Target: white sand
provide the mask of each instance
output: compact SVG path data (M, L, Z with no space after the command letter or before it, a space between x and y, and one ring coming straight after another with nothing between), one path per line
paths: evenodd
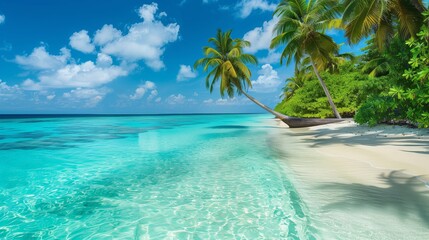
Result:
M273 133L271 137L272 145L276 147L282 161L281 165L292 179L293 183L306 205L315 222L315 226L320 232L322 238L349 239L429 239L429 129L413 129L395 126L378 126L374 128L358 126L350 120L340 123L301 129L282 128L280 132ZM280 121L276 125L284 125Z

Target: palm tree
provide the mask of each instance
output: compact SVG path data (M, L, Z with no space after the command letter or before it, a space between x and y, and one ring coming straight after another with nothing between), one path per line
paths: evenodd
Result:
M409 61L413 54L409 51L409 47L397 34L390 40L389 47L385 48L381 52L376 43L375 35L371 35L370 39L366 41L367 45L361 50L365 52L365 54L362 58L362 72L367 74L371 77L377 77L384 76L389 74L396 74L400 80L404 70L410 68ZM393 75L390 76L394 78Z
M330 61L324 66L323 65L323 69L327 69L330 73L339 73L339 67L349 61L353 63L356 61L356 57L351 53L343 53L339 54L333 54L331 57Z
M334 103L327 87L320 75L319 70L330 63L334 55L338 53L339 47L334 40L323 32L334 25L338 25L338 19L336 19L341 11L341 7L337 0L282 0L277 7L274 14L279 17L279 21L276 25L274 30L276 35L271 42L271 48L286 44L286 45L281 55L280 64L285 57L289 65L293 59L297 65L303 58L309 57L313 70L319 81L327 97L334 114L337 118L341 118Z
M243 48L250 46L250 42L239 39L231 39L231 31L223 32L219 29L215 38L210 38L209 41L214 47L207 46L203 48L204 57L196 61L194 65L195 69L202 65L204 72L208 72L206 79L206 87L212 92L216 83L220 82L220 93L223 98L226 92L231 99L235 93L242 94L261 107L282 120L288 117L271 109L246 93L246 88L252 86L250 78L251 78L251 73L246 64L257 64L257 60L256 57L250 54L243 53Z
M286 101L290 99L296 93L294 92L303 86L305 81L309 80L313 76L312 72L312 68L311 61L310 57L307 57L295 65L295 69L294 74L292 77L286 79L286 84L284 88L283 87L283 92L282 96L284 97ZM318 68L318 70L325 70L331 73L339 73L339 67L345 63L345 62L350 61L354 62L357 58L351 53L344 53L332 55L330 61L325 63Z
M293 76L286 79L286 84L284 88L283 87L283 92L282 96L283 96L285 101L287 101L293 97L296 91L302 87L303 87L305 81L306 81L311 78L312 75L309 72L309 67L306 63L301 63L295 66L295 71Z
M423 0L343 0L342 2L345 9L342 20L346 24L345 27L346 35L351 43L357 43L363 38L368 36L374 32L378 48L382 49L384 45L390 41L397 30L400 36L403 40L416 35L423 23L423 17L422 12L426 9L422 1Z

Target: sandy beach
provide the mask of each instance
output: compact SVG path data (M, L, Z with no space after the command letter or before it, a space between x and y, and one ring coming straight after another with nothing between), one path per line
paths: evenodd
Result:
M364 239L364 236L372 236L376 239L425 239L429 233L429 129L413 129L404 127L383 125L371 128L363 126L359 126L352 121L300 129L290 129L278 120L277 125L285 127L279 133L273 134L270 138L282 160L281 165L292 179L297 191L307 205L308 210L319 223L321 237L328 237L336 239Z

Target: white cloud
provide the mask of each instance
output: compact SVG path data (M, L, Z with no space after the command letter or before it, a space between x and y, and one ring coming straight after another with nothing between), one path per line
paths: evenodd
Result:
M154 17L158 9L158 7L157 3L154 3L150 4L145 4L140 7L138 11L140 17L146 22L152 22L154 21Z
M255 53L260 50L268 50L270 46L271 41L273 37L273 32L274 28L278 21L278 18L274 18L269 21L264 21L263 26L261 27L257 27L252 30L248 32L244 35L243 39L251 42L251 46L247 48L246 49L247 52L251 53Z
M140 99L145 95L147 91L152 90L150 96L147 98L153 99L158 93L156 89L156 85L155 83L150 81L146 81L144 84L137 87L134 94L129 96L131 100L136 100Z
M197 72L194 72L191 66L187 65L180 65L180 68L176 78L178 82L179 81L185 81L196 77L197 76Z
M41 70L45 70L56 69L65 66L67 62L70 58L70 50L62 47L60 55L50 55L46 50L44 46L40 46L42 47L35 48L31 54L27 56L16 56L15 61L20 65L28 69Z
M22 88L26 90L42 90L42 88L39 83L38 85L33 79L27 78L29 79L24 80L22 84L21 85Z
M84 30L79 31L81 32L74 32L70 38L70 46L75 49L84 53L90 53L94 51L95 50L95 46L91 43L91 39L88 34L88 31Z
M281 82L278 76L278 74L269 63L262 66L262 68L258 72L259 75L256 81L252 81L252 84L253 88L249 90L251 91L258 92L265 92L265 93L277 91L279 86L281 85Z
M66 99L68 103L73 103L75 104L72 106L76 106L76 103L81 103L85 104L82 106L89 108L95 107L98 103L104 99L105 95L109 93L111 91L108 89L104 88L100 89L82 88L79 88L72 90L63 94L63 98L65 98Z
M160 103L162 99L163 98L159 97L157 98L156 98L155 102L158 103Z
M269 51L267 56L259 59L259 62L263 64L267 64L278 63L280 62L281 53L274 51Z
M211 3L217 2L219 0L202 0L202 2L206 4Z
M158 91L159 90L155 89L154 90L153 89L147 99L149 101L153 100L154 98L158 96Z
M46 99L50 101L54 99L56 96L57 95L54 94L46 96Z
M266 0L241 0L236 6L236 8L240 10L239 16L242 18L245 18L249 16L254 10L269 11L274 11L277 5L273 3L270 3Z
M181 94L178 94L176 95L173 94L171 95L165 100L167 104L174 105L178 104L182 104L185 103L186 97Z
M101 29L97 30L94 36L93 41L96 45L104 45L108 43L118 39L122 36L122 32L111 25L107 25L106 23Z
M4 23L5 21L5 15L0 15L0 24Z
M193 95L194 96L196 97L200 95L196 92L194 92Z
M96 63L97 66L104 67L108 67L112 65L113 61L111 57L110 56L103 53L98 53Z
M22 85L25 89L30 89L34 90L52 88L94 88L108 83L121 76L126 76L130 70L125 67L119 66L109 66L105 67L97 66L91 61L80 64L69 64L53 71L45 71L40 73L38 79L41 81L36 82L28 78Z
M164 64L161 58L165 50L165 45L175 41L178 39L179 25L175 23L165 25L160 21L155 19L155 15L158 9L156 2L149 5L143 5L139 10L139 14L143 21L144 22L133 24L129 29L128 34L124 35L109 43L108 43L102 47L102 52L114 56L118 57L124 60L133 62L134 61L144 60L145 64L154 70L159 70L163 68Z
M214 100L210 98L211 99L204 100L203 103L206 104L211 104L215 101Z
M142 22L133 24L125 35L111 25L105 25L95 33L93 39L90 38L88 32L85 30L73 33L69 40L70 45L75 49L85 53L92 53L98 50L96 60L88 61L82 63L72 58L70 50L62 47L60 55L52 55L47 52L44 46L35 48L31 54L15 57L15 62L27 69L33 70L37 70L37 79L27 79L21 84L22 88L28 90L44 90L54 88L71 88L92 89L97 88L112 81L118 77L125 76L137 66L136 61L143 60L145 64L154 70L159 70L164 67L164 63L161 58L165 50L165 46L169 43L177 40L180 26L175 23L164 25L158 18L166 16L166 12L162 12L157 15L158 7L156 3L143 5L138 11L139 16L144 20ZM151 99L155 99L158 93L157 91L151 91ZM115 65L114 62L120 61L121 65Z
M5 82L0 79L0 99L9 99L14 98L21 94L22 94L22 92L19 86L17 85L10 86Z
M246 98L240 97L234 97L232 98L220 98L216 100L210 99L212 98L203 101L204 104L209 105L229 106L236 105L246 105L251 104L250 100Z

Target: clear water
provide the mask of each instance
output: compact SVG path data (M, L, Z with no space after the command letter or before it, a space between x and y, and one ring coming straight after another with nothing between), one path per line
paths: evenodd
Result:
M312 225L304 204L279 165L278 156L268 147L267 132L273 130L265 122L272 118L266 115L190 115L182 116L89 117L6 119L0 120L0 239L185 239L318 239L317 231Z

